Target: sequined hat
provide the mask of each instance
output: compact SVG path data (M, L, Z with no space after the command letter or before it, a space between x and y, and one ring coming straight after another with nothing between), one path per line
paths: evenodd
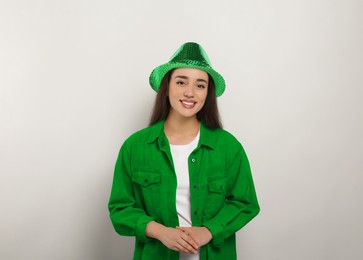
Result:
M216 71L212 67L209 59L206 53L203 48L199 44L192 42L187 42L182 45L174 54L171 58L169 62L159 66L153 70L149 78L149 82L152 88L157 92L158 92L161 82L166 73L171 70L177 68L193 68L202 70L208 73L212 78L214 82L217 97L222 95L225 90L225 82L223 77Z

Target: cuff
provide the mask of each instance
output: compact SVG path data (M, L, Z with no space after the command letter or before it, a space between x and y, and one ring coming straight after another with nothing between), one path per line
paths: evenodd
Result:
M146 228L148 223L153 220L153 218L148 216L143 215L137 220L135 229L136 231L136 239L142 242L148 242L151 238L150 239L147 235L146 237Z
M223 226L220 224L216 224L211 222L207 222L202 225L206 227L207 227L211 233L213 238L212 238L211 242L213 246L218 247L219 247L223 246L224 242Z

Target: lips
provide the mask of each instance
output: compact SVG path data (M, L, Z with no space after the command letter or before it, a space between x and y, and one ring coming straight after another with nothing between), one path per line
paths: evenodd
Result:
M190 109L194 107L197 102L189 100L180 100L181 103L183 107L188 108L186 109Z

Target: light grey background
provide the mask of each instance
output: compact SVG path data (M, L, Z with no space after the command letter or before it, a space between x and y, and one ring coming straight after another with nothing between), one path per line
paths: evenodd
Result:
M38 1L0 0L0 216L0 260L39 259L70 260L131 259L134 239L117 236L108 219L107 204L116 156L124 139L135 131L146 126L155 94L148 85L148 76L153 68L166 61L184 41L196 41L204 46L214 66L227 80L227 91L219 100L224 126L242 142L249 156L261 208L261 214L237 234L239 259L258 260L315 260L362 259L363 225L362 192L363 156L363 72L363 6L360 0L338 0L186 1L104 1L88 0Z

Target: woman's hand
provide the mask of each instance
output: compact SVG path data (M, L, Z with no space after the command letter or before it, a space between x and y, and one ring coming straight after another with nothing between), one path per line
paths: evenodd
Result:
M212 239L212 235L208 228L204 227L177 227L175 228L183 232L190 237L196 242L198 247L200 247L206 245Z
M154 221L148 223L146 230L146 235L157 239L163 243L167 248L180 252L193 254L197 253L198 246L196 241L193 240L193 238L183 231L176 228L172 228L166 227Z
M168 228L166 227L160 234L159 239L164 245L173 250L185 253L189 253L193 254L197 253L197 249L198 247L196 241L195 241L189 236L184 232L175 228Z

